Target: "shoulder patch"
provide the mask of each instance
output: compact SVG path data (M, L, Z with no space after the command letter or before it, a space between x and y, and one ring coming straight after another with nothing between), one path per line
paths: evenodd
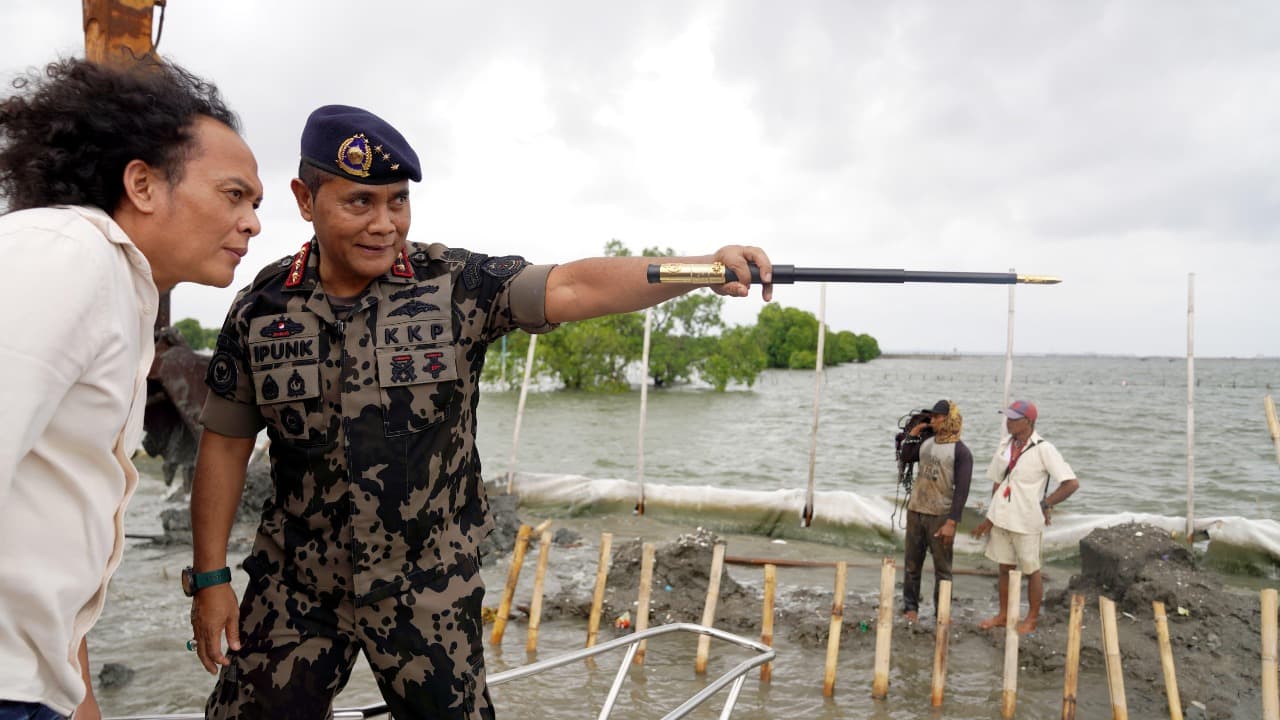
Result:
M484 273L499 279L510 277L526 267L529 263L520 256L509 255L501 257L489 258L480 266Z
M467 262L471 255L469 251L461 248L448 248L441 256L443 260L454 262Z
M237 365L229 352L222 350L214 354L209 364L206 376L206 383L217 395L226 396L235 388L238 377Z
M462 277L464 288L470 291L478 288L481 282L480 269L481 265L488 259L487 255L480 253L469 253L462 271Z

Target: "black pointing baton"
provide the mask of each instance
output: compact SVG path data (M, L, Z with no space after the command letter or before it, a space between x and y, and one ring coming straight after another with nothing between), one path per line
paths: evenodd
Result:
M1000 273L920 271L896 269L846 268L801 268L790 265L772 265L772 284L793 284L799 282L874 283L904 283L908 282L970 284L1056 284L1062 281L1057 277ZM676 284L719 285L739 280L735 273L720 263L664 263L649 265L647 272L648 282L652 284ZM759 267L749 263L752 283L761 283Z

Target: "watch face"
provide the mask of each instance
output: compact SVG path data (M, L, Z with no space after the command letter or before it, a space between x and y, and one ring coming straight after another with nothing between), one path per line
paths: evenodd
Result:
M185 595L189 597L193 596L195 591L194 570L192 567L187 567L182 570L180 577L182 589Z

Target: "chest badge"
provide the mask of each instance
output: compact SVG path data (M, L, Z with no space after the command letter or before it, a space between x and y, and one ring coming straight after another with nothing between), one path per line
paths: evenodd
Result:
M290 337L303 331L306 328L302 324L294 321L284 316L280 316L278 319L264 327L259 333L264 337L276 339Z
M416 378L416 372L413 366L413 359L411 355L399 355L391 357L391 382L413 382Z
M441 360L444 354L443 352L430 352L425 354L427 361L424 370L432 375L433 379L438 379L441 373L449 367Z
M287 382L287 393L289 397L297 397L302 395L306 392L304 380L299 372L295 369Z
M279 391L278 385L270 375L267 375L262 384L262 398L269 401L274 400L278 397Z
M424 302L417 300L413 300L389 312L387 317L402 316L415 317L416 315L427 312L440 312L440 307L434 304Z

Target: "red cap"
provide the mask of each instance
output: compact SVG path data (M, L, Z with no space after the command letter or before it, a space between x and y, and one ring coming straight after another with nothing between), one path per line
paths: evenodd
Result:
M1029 401L1023 400L1015 400L1004 412L1006 417L1012 419L1028 418L1033 424L1037 419L1038 414L1036 406Z

